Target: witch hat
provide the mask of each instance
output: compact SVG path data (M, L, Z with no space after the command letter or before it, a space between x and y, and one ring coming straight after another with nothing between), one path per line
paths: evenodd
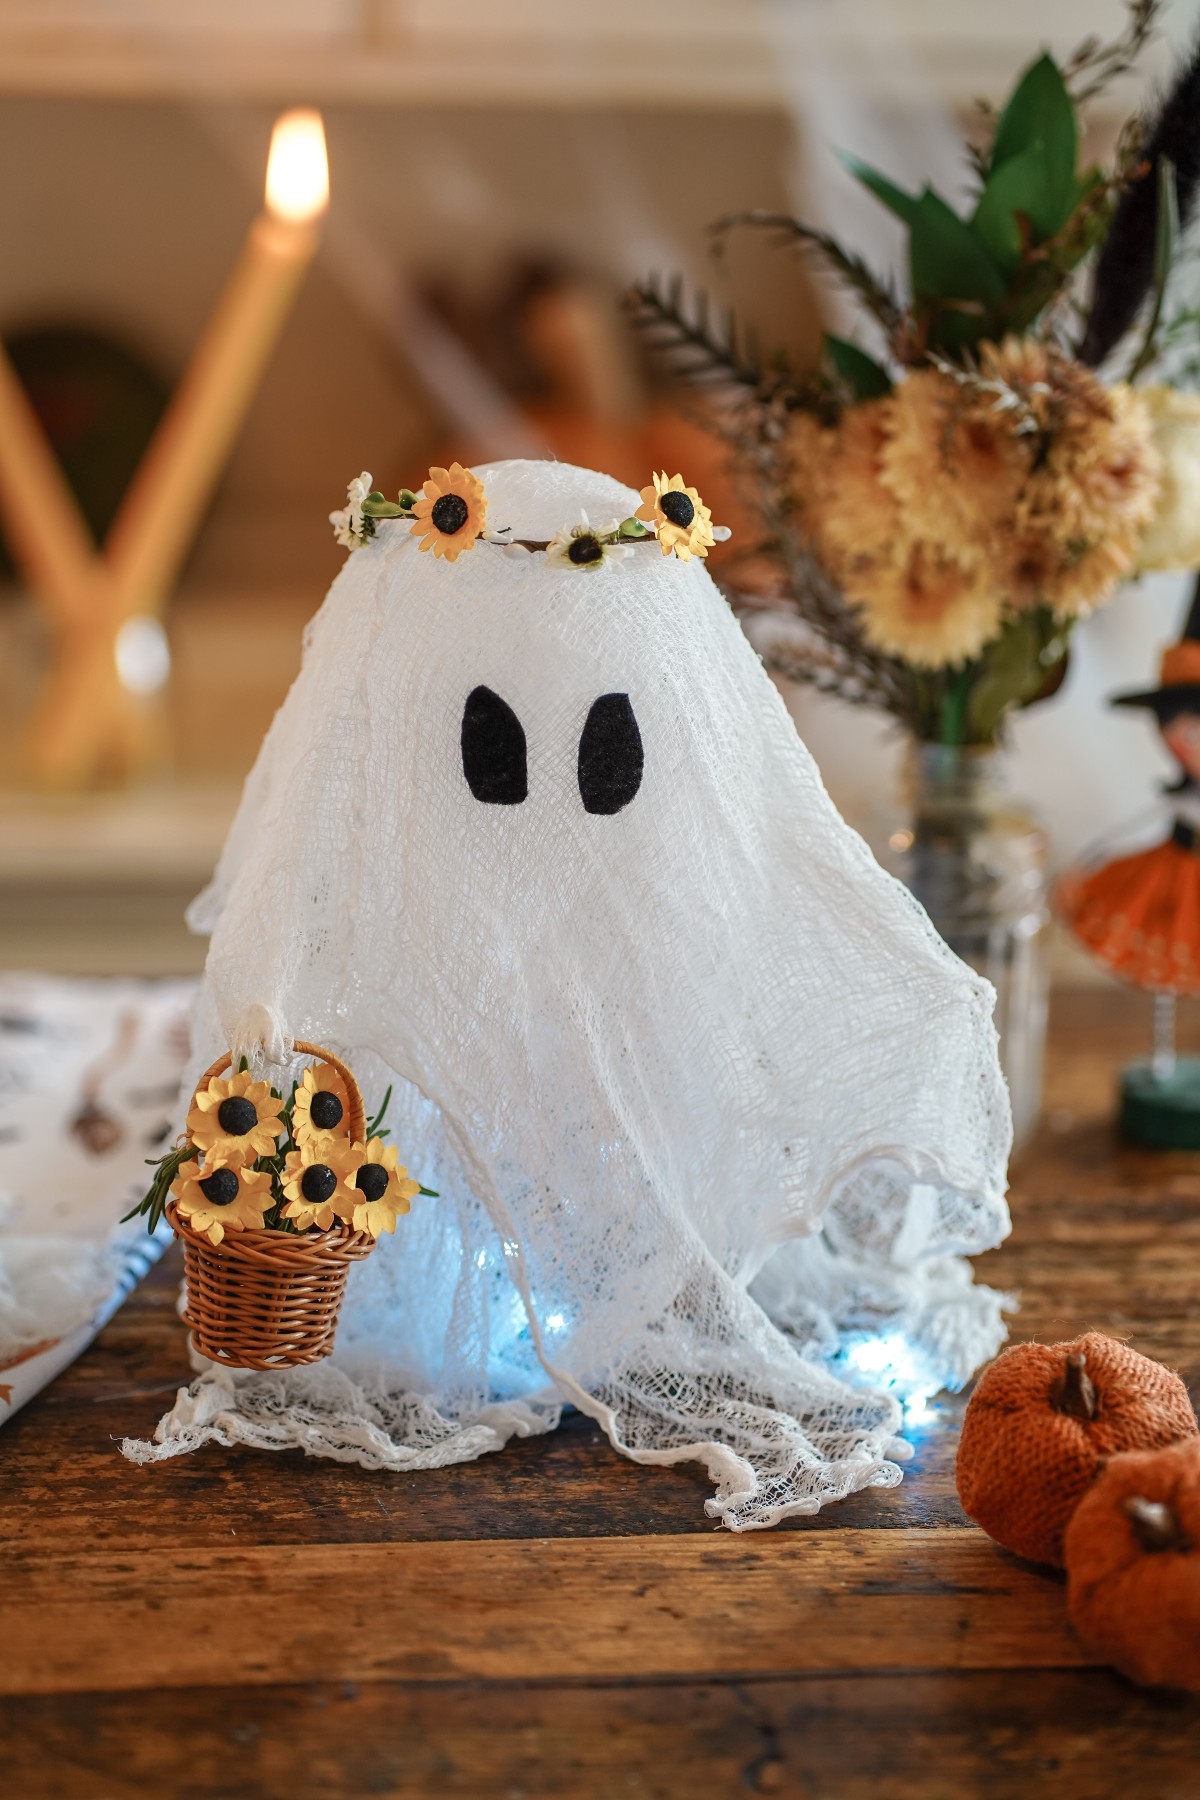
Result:
M1186 709L1200 710L1200 577L1198 577L1182 639L1163 650L1160 668L1160 686L1152 690L1114 695L1112 705L1150 707L1162 719Z

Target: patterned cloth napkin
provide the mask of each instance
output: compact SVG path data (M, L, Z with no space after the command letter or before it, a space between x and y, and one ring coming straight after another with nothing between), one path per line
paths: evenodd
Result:
M179 1086L188 1051L188 1018L195 983L184 981L81 980L28 974L0 974L0 1425L81 1353L170 1241L169 1232L151 1240L141 1219L118 1223L147 1185L147 1163L180 1128Z

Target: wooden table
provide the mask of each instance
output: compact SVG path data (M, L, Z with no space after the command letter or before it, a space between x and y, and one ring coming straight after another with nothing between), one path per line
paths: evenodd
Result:
M398 1476L287 1455L209 1449L165 1466L136 1469L118 1457L114 1439L147 1432L187 1374L172 1255L78 1363L0 1434L0 1789L12 1800L413 1796L631 1796L776 1794L879 1800L1045 1795L1057 1800L1193 1800L1200 1791L1200 1701L1139 1692L1087 1660L1066 1623L1062 1582L997 1550L962 1516L951 1468L962 1401L939 1402L900 1489L866 1494L769 1532L732 1536L705 1521L701 1473L638 1468L614 1455L591 1422L575 1415L556 1434L447 1471ZM1015 1335L1053 1338L1100 1326L1200 1379L1200 1156L1151 1157L1118 1148L1109 1127L1113 1067L1141 1046L1146 1010L1112 991L1064 995L1056 1010L1045 1127L1013 1171L1014 1238L979 1264L988 1282L1022 1291Z

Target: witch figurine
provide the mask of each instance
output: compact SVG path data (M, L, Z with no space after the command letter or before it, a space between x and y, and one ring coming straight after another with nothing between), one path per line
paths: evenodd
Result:
M1198 580L1182 640L1164 650L1158 688L1113 696L1113 705L1152 709L1164 744L1179 765L1180 777L1164 790L1170 805L1171 827L1165 838L1136 853L1097 861L1064 877L1057 896L1058 912L1079 943L1122 980L1154 995L1154 1045L1151 1061L1131 1064L1122 1075L1121 1130L1131 1141L1158 1148L1200 1148L1200 1058L1179 1058L1175 1046L1176 998L1200 994L1200 584Z

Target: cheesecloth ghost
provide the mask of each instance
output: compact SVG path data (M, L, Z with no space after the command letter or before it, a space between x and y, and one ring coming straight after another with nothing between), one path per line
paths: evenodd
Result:
M899 1403L846 1378L845 1347L883 1333L901 1334L937 1384L960 1385L1003 1338L1002 1297L974 1285L962 1258L1003 1238L1009 1119L986 985L948 951L915 901L881 869L836 812L790 717L705 568L641 543L618 565L578 570L481 542L451 565L424 553L399 521L350 556L306 635L303 669L266 737L213 882L191 915L212 937L197 1018L196 1069L226 1045L279 1058L285 1037L321 1041L350 1059L371 1102L396 1083L390 1124L404 1163L441 1198L423 1199L352 1276L332 1361L288 1374L205 1371L134 1457L151 1461L215 1438L405 1469L466 1459L557 1423L563 1401L595 1417L618 1449L642 1463L701 1462L716 1488L707 1509L730 1527L751 1528L900 1477ZM492 526L543 539L581 515L606 525L633 512L638 497L608 477L548 462L509 462L482 469Z

